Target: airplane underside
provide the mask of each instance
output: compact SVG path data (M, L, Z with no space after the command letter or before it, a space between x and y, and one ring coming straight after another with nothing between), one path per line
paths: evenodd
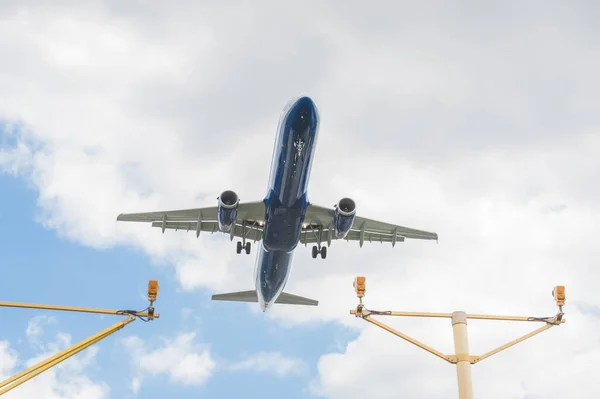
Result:
M391 243L404 242L406 238L432 240L438 240L438 234L365 218L357 215L355 202L349 198L343 198L331 208L311 204L308 200L307 190L315 151L319 125L319 115L315 104L309 97L303 96L289 103L284 110L280 119L274 145L267 194L262 201L240 202L238 194L231 190L223 191L217 201L217 206L178 210L140 213L120 214L116 219L120 221L151 222L152 227L161 228L163 233L168 229L188 231L195 231L197 238L203 232L228 234L231 241L237 236L236 253L251 254L251 242L259 243L255 272L255 290L213 295L212 300L258 302L264 312L272 303L317 306L318 301L284 292L291 270L293 255L299 243L305 245L312 244L312 257L326 259L327 249L333 241L343 240L357 242L361 248L365 242Z

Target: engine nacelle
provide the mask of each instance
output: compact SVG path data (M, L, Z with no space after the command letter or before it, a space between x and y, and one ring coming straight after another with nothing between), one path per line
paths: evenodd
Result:
M355 203L352 199L348 198L342 198L339 202L335 207L334 220L334 232L336 239L345 238L353 224L356 212L356 207Z
M217 218L218 222L219 230L225 232L229 232L235 224L237 217L237 210L239 203L239 197L234 191L228 190L222 193L218 198Z

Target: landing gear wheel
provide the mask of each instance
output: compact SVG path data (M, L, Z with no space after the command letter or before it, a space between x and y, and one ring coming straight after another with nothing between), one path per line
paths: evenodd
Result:
M245 250L246 254L250 254L251 248L251 243L249 242L247 242L245 246Z
M312 258L315 259L316 259L319 252L318 248L316 247L318 246L313 246L312 249Z
M237 249L236 247L237 254L240 254L242 250L242 244L239 240L237 243Z
M327 247L323 246L320 251L321 258L324 259L326 258L327 254Z

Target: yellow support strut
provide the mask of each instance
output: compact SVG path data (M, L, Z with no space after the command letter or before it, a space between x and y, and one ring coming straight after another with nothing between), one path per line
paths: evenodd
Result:
M126 319L118 322L94 335L81 341L74 345L5 380L0 383L0 396L69 358L116 332L135 320L137 317L150 319L159 318L159 314L154 313L153 303L156 299L158 291L158 280L150 280L148 287L148 293L150 305L146 311L140 312L125 310L112 310L66 306L45 305L8 302L0 302L0 306L5 307L28 308L48 310L68 311L77 312L116 315L127 315Z

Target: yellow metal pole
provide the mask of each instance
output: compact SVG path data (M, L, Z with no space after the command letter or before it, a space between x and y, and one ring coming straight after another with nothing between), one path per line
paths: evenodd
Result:
M452 321L454 340L455 353L457 358L456 368L457 372L459 399L473 399L471 368L467 329L467 316L465 312L457 311L452 314Z
M0 307L28 308L32 309L49 310L66 311L88 313L104 314L115 315L127 315L121 310L113 310L93 308L87 308L70 306L50 305L32 304L13 302L0 302ZM146 312L133 312L137 315L143 317L147 317L150 315ZM157 318L160 316L158 314L154 314L153 318Z
M31 367L0 383L0 396L52 367L60 363L110 335L119 330L128 324L135 320L135 316L130 315L127 319L119 322L90 337L85 339L74 345ZM14 384L8 385L14 382Z
M452 318L453 313L420 312L408 312L386 311L378 311L373 313L377 315L387 316L410 317L444 318ZM545 322L547 321L543 318L517 316L484 315L479 314L467 314L468 319L494 320L503 321L517 321L540 322ZM354 309L350 310L350 314L359 315L361 312ZM561 323L565 322L563 319Z
M443 313L421 312L406 312L384 311L377 311L376 313L377 315L388 316L414 317L421 317L444 318L451 318L453 314L447 313ZM354 309L350 310L350 314L359 315L361 312Z
M546 322L546 318L529 317L515 316L503 316L491 315L471 314L467 314L467 318L470 319L491 320L504 321L517 321L540 322Z

